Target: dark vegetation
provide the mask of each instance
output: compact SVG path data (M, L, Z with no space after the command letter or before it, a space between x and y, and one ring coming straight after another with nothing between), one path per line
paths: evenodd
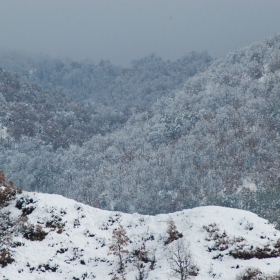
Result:
M166 245L167 245L173 242L174 241L178 240L178 239L183 237L183 234L178 232L177 228L173 220L173 219L170 218L167 222L168 227L166 233L167 231L168 236L167 240L163 243Z
M203 227L203 228L208 234L205 241L214 241L214 244L208 247L208 253L213 251L217 253L213 258L222 260L225 255L230 255L236 259L240 259L247 260L255 258L259 259L272 258L276 258L280 256L280 239L274 244L268 244L261 246L256 247L251 244L248 244L244 237L234 237L230 238L226 232L227 231L221 232L218 226L214 223ZM245 230L252 230L254 228L245 226ZM266 238L265 236L261 236L262 240Z
M77 63L67 60L43 58L31 58L24 55L6 53L1 55L0 63L6 70L0 71L0 117L1 125L0 166L17 184L27 190L61 194L99 208L151 214L168 212L201 205L213 204L250 210L279 224L279 214L280 110L280 35L230 54L224 59L212 62L209 55L193 53L175 62L164 61L154 55L133 62L130 68L117 67L103 61L98 64L86 62Z
M14 199L17 193L21 193L23 191L19 188L15 188L12 181L10 181L6 182L6 180L5 175L3 171L0 171L0 188L1 186L0 193L0 207L5 207L8 203L10 201Z
M14 263L14 259L13 259L9 250L5 248L4 247L1 251L0 256L0 265L3 267L7 266L7 265L12 263L13 261Z
M236 280L279 280L280 278L280 273L279 273L276 275L268 275L262 272L257 268L252 267L246 269L242 272L236 277Z
M27 239L27 240L36 241L40 241L44 240L47 234L42 228L41 226L37 225L36 226L32 225L31 224L24 232L23 237Z

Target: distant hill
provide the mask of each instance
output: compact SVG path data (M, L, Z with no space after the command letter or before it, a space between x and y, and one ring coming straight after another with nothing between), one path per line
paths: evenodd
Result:
M9 140L9 126L3 132L5 145L0 154L1 167L16 183L28 190L61 194L93 206L109 210L150 214L166 213L202 205L217 205L250 210L280 225L279 213L280 201L279 197L280 127L279 117L280 107L280 35L231 53L226 58L211 62L205 70L186 80L183 89L172 90L140 110L136 108L126 111L110 110L111 106L97 106L91 102L83 109L84 103L67 105L62 105L52 117L51 128L60 127L52 139L64 138L68 145L53 145L54 140L44 143L38 132L35 137L27 135L16 140ZM92 132L93 124L99 128ZM9 103L3 110L14 103L4 100ZM77 117L76 111L75 106L80 109ZM153 58L153 66L157 59ZM96 114L90 108L95 108Z
M6 129L11 139L17 142L24 136L33 137L43 140L45 146L51 144L55 151L58 147L69 148L70 143L80 145L91 138L95 134L105 134L120 128L134 112L144 110L149 107L159 98L178 88L182 88L186 79L205 69L211 62L211 57L206 53L192 53L174 62L164 61L159 57L152 55L142 59L133 61L131 68L123 68L115 66L107 61L102 61L97 65L90 62L79 63L63 59L51 59L43 56L31 57L27 55L15 52L0 52L0 67L2 66L0 77L1 92L1 129Z
M142 110L149 107L158 99L167 94L175 89L181 89L187 79L202 71L211 64L212 58L205 52L199 53L193 52L175 61L165 61L160 57L153 54L138 60L132 60L130 67L119 67L112 64L108 61L102 60L97 64L89 61L79 62L72 61L68 59L52 59L46 56L31 56L26 54L14 52L0 52L0 66L6 70L16 74L24 81L35 84L47 90L54 90L62 92L67 96L79 101L86 100L121 111L128 110L132 107Z
M105 134L123 125L128 118L122 112L118 112L110 107L105 107L89 102L85 104L73 101L62 93L51 89L43 89L35 84L24 82L18 76L0 68L0 96L1 100L0 109L0 122L1 126L0 135L1 145L0 149L5 149L13 147L19 143L30 140L39 141L38 146L48 146L54 151L60 148L69 148L70 144L74 144L81 145L95 134Z
M153 216L146 216L138 214L127 214L100 210L57 195L22 192L17 194L13 194L13 188L2 182L0 189L0 225L1 229L0 242L0 266L3 279L58 279L109 279L121 279L121 274L125 275L125 279L168 279L172 276L176 279L225 279L229 280L240 279L254 279L247 276L254 275L267 280L278 279L280 266L279 258L280 252L279 248L280 234L274 227L265 220L250 212L234 209L213 206L196 208L169 214ZM183 261L185 265L181 275L176 272ZM119 244L121 251L117 249Z

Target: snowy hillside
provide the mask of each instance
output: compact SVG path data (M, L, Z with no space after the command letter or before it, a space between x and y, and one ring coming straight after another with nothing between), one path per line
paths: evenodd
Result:
M122 226L125 234L130 240L123 247L122 258L127 279L180 279L179 275L173 278L171 258L180 246L188 250L191 255L187 255L193 267L191 279L234 279L248 267L255 267L269 275L279 272L280 268L280 241L280 232L276 230L272 224L252 213L245 211L213 206L201 207L169 214L150 216L100 210L57 195L23 192L9 197L6 205L2 198L1 217L1 252L0 262L3 266L0 271L3 279L100 279L104 280L113 278L119 267L119 259L117 255L112 254L113 232ZM10 187L6 185L0 188L2 196ZM173 224L173 240L167 230ZM139 272L142 268L144 278L139 278ZM11 263L4 263L4 259ZM141 252L146 253L139 257Z

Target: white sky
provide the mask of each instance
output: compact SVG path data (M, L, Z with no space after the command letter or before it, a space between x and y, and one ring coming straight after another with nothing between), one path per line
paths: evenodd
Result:
M126 65L132 60L143 57L151 53L155 53L166 59L176 59L193 50L199 51L206 50L215 57L220 57L225 55L229 52L280 33L280 0L274 0L0 0L0 49L9 49L48 54L54 57L58 56L62 57L67 56L75 60L80 60L88 58L98 62L102 59L109 59L113 64Z

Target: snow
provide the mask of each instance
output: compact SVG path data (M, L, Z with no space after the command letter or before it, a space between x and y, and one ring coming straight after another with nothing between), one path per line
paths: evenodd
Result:
M154 269L149 271L148 279L170 279L171 272L168 260L169 249L172 244L167 245L163 244L168 235L166 232L168 219L173 218L179 232L183 234L182 240L189 246L194 262L199 267L199 275L193 278L198 280L213 279L235 279L236 275L248 267L255 267L268 274L277 273L280 269L280 258L253 259L248 260L235 259L228 253L242 243L246 247L261 248L265 246L273 246L280 237L280 232L276 230L274 226L267 221L250 212L235 209L212 206L202 207L180 211L175 213L152 216L114 212L97 209L57 195L24 192L17 196L17 200L24 198L32 201L26 206L35 208L33 212L27 216L29 224L41 225L48 234L43 241L33 241L25 239L21 234L14 236L14 240L25 244L11 249L15 262L1 269L2 279L18 280L57 279L95 279L110 280L117 267L117 258L113 255L108 255L113 231L121 225L126 229L127 235L131 242L127 248L129 251L140 248L144 241L150 256L154 254L156 261ZM220 233L226 232L227 240L235 240L234 238L243 237L244 241L238 242L229 242L229 248L222 251L208 249L213 247L215 243L207 231L207 227L219 229ZM22 215L22 210L15 207L16 199L0 211L9 211L11 216L17 219ZM62 233L57 233L57 229L47 228L45 223L61 218L60 224L64 224ZM126 265L126 280L135 279L137 269L129 261ZM47 264L51 267L58 267L55 272L43 268Z
M247 191L246 190L253 192L256 192L257 191L257 187L255 183L254 183L249 179L243 179L243 183L242 186L241 186L237 189L237 193L239 193L243 191L243 190Z
M8 135L7 128L8 127L3 127L1 128L0 126L0 138L5 139L6 139Z

